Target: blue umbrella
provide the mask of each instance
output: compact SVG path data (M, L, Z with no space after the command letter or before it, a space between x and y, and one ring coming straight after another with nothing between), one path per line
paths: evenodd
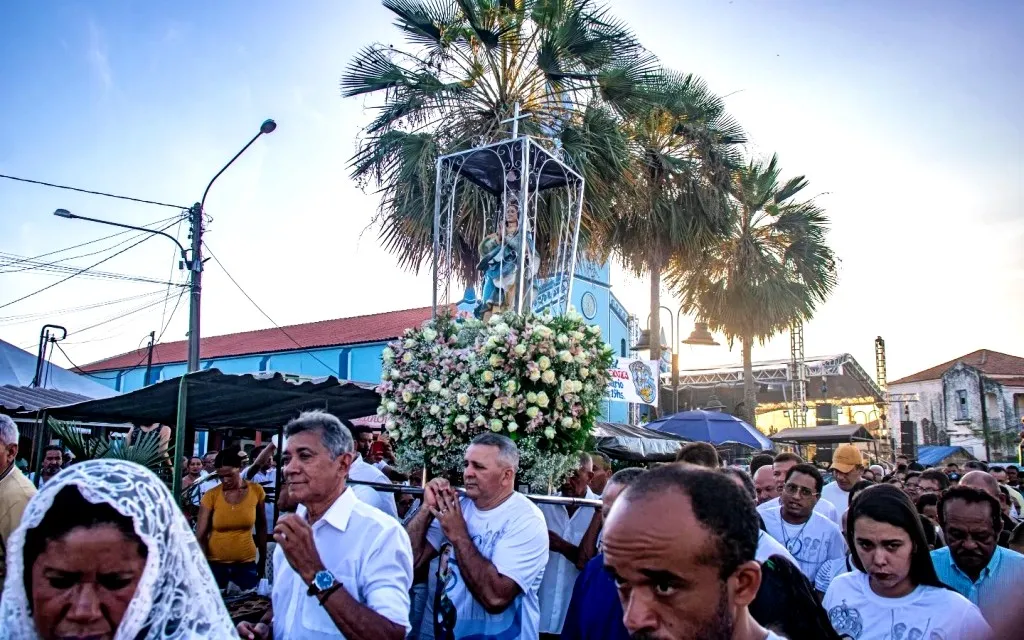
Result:
M678 413L643 425L648 429L676 435L694 441L707 442L717 446L725 444L736 443L760 450L771 450L774 444L758 430L742 420L729 414L716 411L692 410Z

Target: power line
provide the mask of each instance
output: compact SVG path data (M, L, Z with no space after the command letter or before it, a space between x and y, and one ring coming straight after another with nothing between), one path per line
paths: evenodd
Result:
M115 280L136 282L168 286L187 286L187 285L159 279L105 271L89 271L79 275L86 278ZM54 274L65 274L77 272L79 267L43 263L31 269L41 273ZM17 256L0 252L0 260L10 260ZM0 262L0 266L5 266L12 262ZM0 271L0 276L8 272ZM14 270L19 273L22 270Z
M36 295L56 286L70 279L131 249L152 237L152 234L147 234L146 237L123 249L89 266L76 271L67 277L40 289L9 302L0 305L0 309L2 309ZM168 225L165 229L169 228L174 225Z
M178 262L178 256L176 251L172 255L172 259L168 281L167 294L170 295L171 285L173 278L176 263ZM180 233L181 224L184 219L179 219L174 236L176 240ZM167 306L166 308L166 301L161 313L161 324L163 324L166 317ZM177 307L177 302L175 305L175 310ZM180 295L178 301L180 303ZM164 334L161 331L161 336Z
M14 266L20 262L29 261L38 261L39 259L99 242L113 238L130 232L130 230L123 230L106 236L74 245L70 247L54 250L37 256L24 258L17 262L11 263L4 266ZM141 226L146 227L156 226L176 219L180 221L185 217L182 214L177 216L173 216L149 223Z
M203 245L211 257L235 286L264 317L279 330L293 343L303 352L309 355L329 371L335 370L325 363L291 336L288 332L271 318L253 299L241 286L233 277L219 260L206 243L204 241Z
M104 307L145 298L150 298L161 294L170 295L162 290L157 290L118 299L94 303L80 306L48 311L2 317L0 317L0 326L10 326L32 322L48 316L65 315Z
M0 178L4 178L16 181L84 193L147 204L172 208L180 210L188 209L189 207L136 198L132 197L113 194L105 192L95 191L74 187L49 183L41 181L0 174Z
M56 347L64 356L71 365L73 371L86 376L102 380L113 380L117 378L119 374L115 374L112 376L102 376L94 374L84 370L72 360L60 345L59 342L53 342ZM141 365L146 358L145 353L136 365L134 365L130 368L135 368Z
M180 292L169 317L167 317L166 322L163 326L158 337L156 338L155 342L159 343L164 335L174 317L175 314L186 291L184 288Z
M69 332L67 337L75 336L103 325L107 324L148 309L158 306L164 302L164 298L152 302L148 302L143 305L126 312L121 313L73 332Z

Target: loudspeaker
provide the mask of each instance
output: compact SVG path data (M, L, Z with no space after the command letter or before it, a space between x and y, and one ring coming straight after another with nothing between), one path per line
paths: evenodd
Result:
M816 426L823 426L838 425L838 407L835 405L824 403L815 405L816 413Z
M904 420L900 422L900 429L901 433L900 444L900 452L905 455L911 460L915 460L917 456L916 422Z

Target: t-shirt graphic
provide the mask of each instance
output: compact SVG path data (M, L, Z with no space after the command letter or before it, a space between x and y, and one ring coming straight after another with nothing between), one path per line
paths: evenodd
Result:
M781 515L781 508L773 508L761 513L767 533L784 546L796 560L803 574L813 583L822 564L831 559L842 558L846 556L846 547L844 538L838 527L827 518L816 512L812 512L809 520L802 524L791 524L784 521Z
M547 529L539 509L521 494L516 493L501 505L488 511L478 511L470 500L462 497L461 504L469 533L474 545L482 556L492 562L500 573L516 582L522 592L500 613L488 613L472 595L460 571L454 548L443 535L437 522L432 523L427 535L428 542L439 551L434 598L428 605L427 615L431 616L434 640L522 640L538 637L539 606L537 593L548 557L548 540Z

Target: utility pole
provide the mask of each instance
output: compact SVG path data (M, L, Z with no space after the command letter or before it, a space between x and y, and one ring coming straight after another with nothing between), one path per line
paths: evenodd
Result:
M977 372L979 388L979 392L981 415L982 428L986 458L986 462L991 461L990 441L989 426L987 414L986 399L984 384L984 378L980 369Z
M190 281L190 308L188 342L187 372L194 372L199 369L200 355L200 317L203 261L202 256L202 239L204 228L204 219L201 203L196 203L189 209L190 235L191 240Z
M144 386L149 386L151 379L151 374L153 355L155 340L155 331L151 331L149 335L150 341L148 348L147 365L144 376Z

